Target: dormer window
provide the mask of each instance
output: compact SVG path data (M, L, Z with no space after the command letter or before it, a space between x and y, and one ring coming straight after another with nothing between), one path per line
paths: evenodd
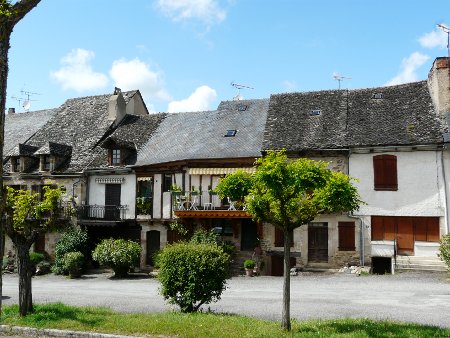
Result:
M43 158L43 170L46 171L50 171L51 167L50 166L50 156L48 155L44 155Z
M117 149L111 149L110 164L110 165L115 166L121 165L122 164L121 157L121 149Z
M13 172L19 172L20 170L20 157L13 157L12 159L11 157L12 171Z
M225 137L234 137L236 135L237 131L238 130L233 129L229 129L224 136Z

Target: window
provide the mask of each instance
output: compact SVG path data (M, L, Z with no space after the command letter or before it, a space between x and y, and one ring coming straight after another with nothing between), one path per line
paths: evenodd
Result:
M49 171L50 169L50 156L48 155L44 155L43 160L43 170L45 171Z
M111 152L111 159L110 164L113 165L120 165L121 163L121 150L119 149L112 149Z
M373 157L374 179L374 189L382 191L398 191L397 170L397 157L393 155L378 155Z
M162 177L163 181L162 182L162 188L163 192L167 192L170 191L172 184L172 174L163 174Z
M339 251L355 251L355 223L353 222L339 222L338 225L338 238L339 242L338 247Z
M414 219L415 236L415 240L418 241L439 242L439 218L435 217L419 217Z
M225 133L224 137L233 137L235 136L237 131L234 129L232 130L227 130L226 135Z
M12 171L15 172L19 172L20 170L20 157L14 157L11 159L12 165Z

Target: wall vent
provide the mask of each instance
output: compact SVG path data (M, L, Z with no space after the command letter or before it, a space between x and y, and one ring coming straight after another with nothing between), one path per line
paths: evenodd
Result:
M322 114L320 113L322 113L320 109L315 109L317 110L311 110L309 114L311 116L318 116Z

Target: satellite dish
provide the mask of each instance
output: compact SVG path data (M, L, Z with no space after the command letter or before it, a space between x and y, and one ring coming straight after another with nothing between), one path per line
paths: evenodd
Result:
M23 107L25 110L29 110L31 106L31 102L28 100L26 100L25 102L24 100Z

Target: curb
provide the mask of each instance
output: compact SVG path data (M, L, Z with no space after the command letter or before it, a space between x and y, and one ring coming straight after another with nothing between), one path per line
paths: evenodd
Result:
M5 325L0 325L0 334L5 333L11 335L22 335L30 337L62 337L85 338L139 338L135 336L129 336L99 333L78 331L74 331L54 329L42 329L26 327Z

